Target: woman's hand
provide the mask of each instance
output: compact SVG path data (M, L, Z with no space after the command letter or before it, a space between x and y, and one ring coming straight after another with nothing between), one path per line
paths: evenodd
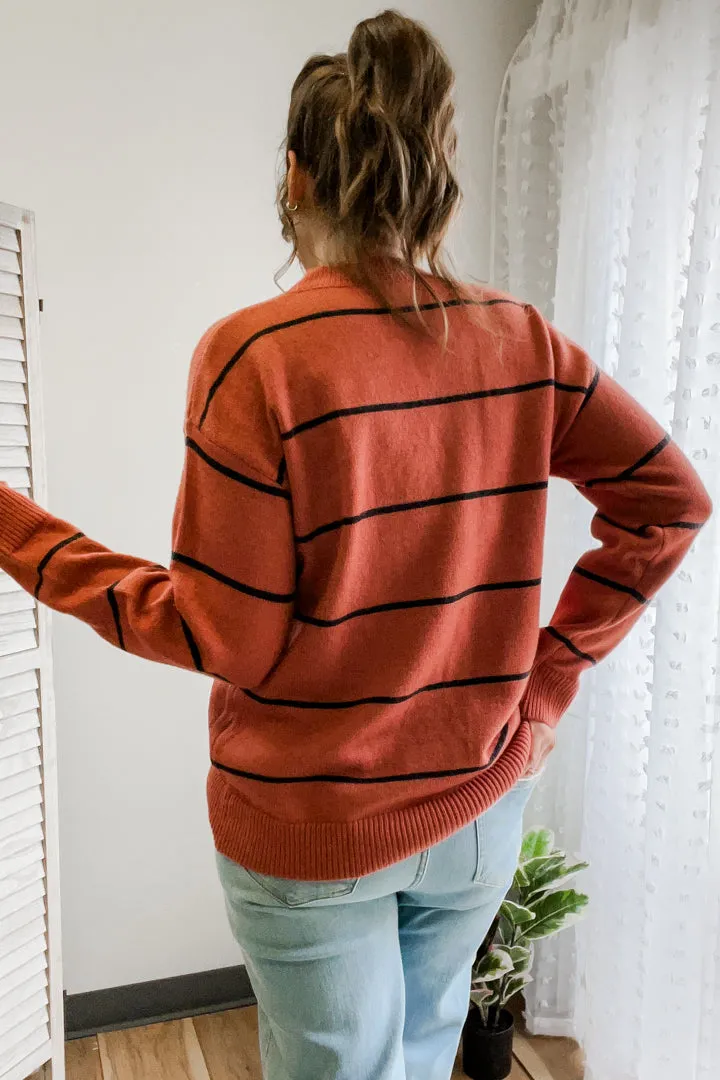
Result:
M556 741L556 734L554 729L539 721L529 721L532 735L532 743L530 756L524 776L531 776L541 771L545 764L548 757L554 748Z

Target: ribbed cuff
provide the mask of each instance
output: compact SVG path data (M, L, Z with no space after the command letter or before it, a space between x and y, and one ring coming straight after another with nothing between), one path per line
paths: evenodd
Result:
M0 486L0 555L13 555L48 518L48 514L29 499L8 487Z
M569 676L547 663L541 665L532 672L521 705L521 713L524 719L542 722L551 727L556 726L573 701L578 691L579 676Z

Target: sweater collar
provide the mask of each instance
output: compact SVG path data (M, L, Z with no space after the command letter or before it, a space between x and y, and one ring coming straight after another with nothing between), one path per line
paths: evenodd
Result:
M357 288L357 284L353 280L341 267L319 266L306 271L303 277L290 291L303 291L312 289L331 288ZM374 265L374 269L381 284L386 288L390 289L400 283L409 281L409 275L402 265L396 262L378 259Z

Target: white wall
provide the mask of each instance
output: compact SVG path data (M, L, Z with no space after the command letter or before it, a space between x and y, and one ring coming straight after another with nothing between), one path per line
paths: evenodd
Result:
M122 4L87 0L0 0L0 125L14 153L0 164L0 199L36 210L40 261L47 432L52 509L107 544L160 561L168 557L170 517L182 458L181 422L189 353L206 326L223 314L273 293L272 274L285 257L273 208L274 171L291 81L310 51L343 49L353 24L376 9L362 0L122 0ZM202 678L150 665L109 648L78 623L56 619L55 638L60 764L65 970L70 993L233 964L239 957L225 926L204 805L207 685ZM454 236L461 270L485 276L492 127L502 73L536 7L533 0L408 0L403 9L435 26L457 67L466 209Z

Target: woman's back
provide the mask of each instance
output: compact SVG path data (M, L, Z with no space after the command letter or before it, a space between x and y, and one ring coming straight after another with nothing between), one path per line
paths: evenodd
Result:
M188 513L176 541L176 561L252 589L239 598L221 584L219 599L252 626L252 646L233 658L234 686L216 690L212 722L211 810L218 846L246 865L294 878L363 874L407 853L407 843L433 843L469 821L514 783L528 756L530 731L521 714L531 700L534 719L555 723L576 692L579 671L606 653L641 609L646 596L666 568L648 569L643 552L658 545L643 527L693 516L681 476L689 471L653 420L532 308L490 290L464 289L461 300L446 293L404 319L338 271L319 268L283 297L232 316L211 331L196 357L188 414L190 484L203 492L197 514L214 521L219 541L207 552ZM583 486L602 510L595 526L610 548L588 553L565 592L566 611L538 643L539 605L548 479L553 472ZM383 287L394 308L413 307L412 285L400 268L384 267ZM315 846L300 834L322 822L326 840ZM637 520L638 486L643 492L645 520ZM686 540L676 531L665 556ZM237 821L248 816L254 827L238 830ZM341 860L352 832L354 851ZM282 789L282 826L275 810Z

